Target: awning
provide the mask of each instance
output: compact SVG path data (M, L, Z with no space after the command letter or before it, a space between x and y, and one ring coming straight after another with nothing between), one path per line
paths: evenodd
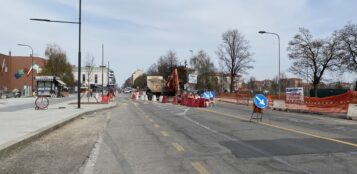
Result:
M59 79L56 79L57 82L62 86L66 86L66 82L65 84L62 80Z
M53 76L36 76L35 79L37 81L52 81L56 78Z

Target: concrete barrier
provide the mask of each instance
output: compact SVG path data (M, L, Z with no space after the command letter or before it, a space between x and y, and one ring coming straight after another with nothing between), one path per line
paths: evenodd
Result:
M162 102L163 98L162 94L159 98L159 102Z
M153 95L152 97L152 101L154 102L158 102L157 101L156 95Z
M285 100L274 100L273 103L273 107L271 108L281 110L286 110L287 108L286 107Z
M348 108L347 119L357 120L357 104L349 104Z

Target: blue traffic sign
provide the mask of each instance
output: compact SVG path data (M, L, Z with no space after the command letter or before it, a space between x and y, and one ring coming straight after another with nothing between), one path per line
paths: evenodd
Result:
M263 109L267 107L268 103L267 99L264 95L260 94L256 94L254 97L254 104L259 108Z
M209 92L204 92L203 94L203 98L207 99L208 101L210 99L210 95Z

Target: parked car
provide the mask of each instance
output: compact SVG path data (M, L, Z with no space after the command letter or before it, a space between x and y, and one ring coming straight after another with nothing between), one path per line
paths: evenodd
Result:
M124 92L125 94L132 93L132 89L127 87L127 88L124 89Z

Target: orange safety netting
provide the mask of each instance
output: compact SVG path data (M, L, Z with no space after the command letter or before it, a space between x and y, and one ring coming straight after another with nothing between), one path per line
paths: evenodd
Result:
M313 97L304 97L304 103L292 103L286 102L286 109L295 110L304 110L312 112L325 113L347 113L348 109L348 105L351 103L357 104L357 91L349 91L339 95L321 98ZM217 97L225 98L236 99L238 104L248 104L250 97L253 97L249 94L235 93L226 93L224 94L218 94ZM276 95L268 95L267 97L270 107L273 106L273 100L286 100L286 95L281 95L280 97Z
M353 91L351 95L351 101L350 99L351 103L356 104L357 104L357 91Z
M353 96L357 94L357 93L353 91L349 91L347 92L339 95L321 98L313 97L304 97L304 103L299 105L300 104L287 104L287 109L293 109L306 110L311 112L324 113L347 113L349 103L351 103Z

